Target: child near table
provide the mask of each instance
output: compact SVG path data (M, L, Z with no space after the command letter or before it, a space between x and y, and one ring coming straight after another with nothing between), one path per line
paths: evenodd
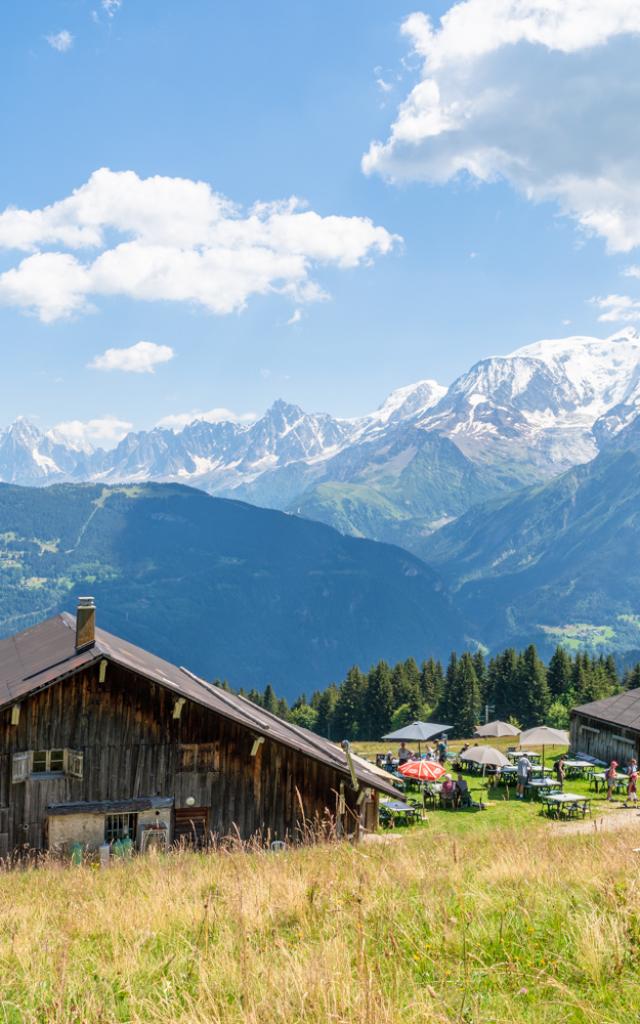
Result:
M614 790L616 784L618 763L614 760L612 760L605 774L605 780L607 784L607 795L606 800L611 802Z
M627 786L627 799L624 806L628 806L627 801L631 801L632 804L637 807L638 798L637 793L637 786L638 774L637 763L629 766L629 778Z

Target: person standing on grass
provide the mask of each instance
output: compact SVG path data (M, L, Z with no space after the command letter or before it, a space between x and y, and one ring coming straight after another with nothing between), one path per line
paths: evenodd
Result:
M532 763L523 753L518 760L517 769L517 799L523 799L525 787L529 779L532 767Z
M625 808L630 803L637 808L638 797L637 794L637 787L638 773L637 764L635 762L629 765L629 775L627 787L627 795L625 803Z
M557 761L555 762L554 767L556 773L556 777L560 787L560 791L562 791L564 786L565 774L565 756L561 755Z
M606 800L611 801L612 800L617 778L617 770L618 764L615 760L611 760L609 768L606 770L605 779L607 786L607 795Z
M409 761L412 756L413 756L412 751L407 748L403 740L398 751L399 764L402 765Z
M442 766L446 763L448 750L447 747L447 740L445 735L440 740L438 744L438 756L439 762Z

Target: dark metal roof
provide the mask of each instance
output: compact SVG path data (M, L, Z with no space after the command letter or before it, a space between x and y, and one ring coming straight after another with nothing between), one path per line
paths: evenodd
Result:
M78 653L75 648L75 616L63 613L0 642L0 709L58 681L78 670L105 658L156 683L253 731L325 764L350 777L345 753L329 741L305 729L284 721L242 697L231 694L202 680L187 669L176 666L97 627L95 645ZM355 767L357 777L363 785L397 796L397 789L358 763Z
M627 728L640 732L640 688L636 688L611 697L588 703L573 709L574 713L600 720L616 726Z
M46 812L50 816L59 816L79 814L100 814L136 812L140 812L152 809L163 809L172 808L174 804L174 797L140 797L128 800L83 801L49 805Z

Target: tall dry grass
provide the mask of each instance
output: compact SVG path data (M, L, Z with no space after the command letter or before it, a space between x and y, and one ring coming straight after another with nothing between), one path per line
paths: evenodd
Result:
M280 854L232 851L207 856L185 853L136 859L104 871L88 866L73 868L53 863L0 874L0 1023L103 1024L107 1022L187 1022L194 1024L293 1024L299 1022L349 1024L534 1022L538 1024L618 1024L639 1019L640 862L632 850L640 841L634 830L619 834L560 835L552 828L499 828L462 837L449 835L433 816L434 824L402 839L353 847L346 844L310 846Z

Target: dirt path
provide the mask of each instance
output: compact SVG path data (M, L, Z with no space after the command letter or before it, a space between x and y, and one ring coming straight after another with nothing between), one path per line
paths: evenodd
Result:
M604 832L617 831L635 827L640 829L640 814L633 808L625 809L621 805L601 812L597 811L593 813L592 817L581 821L573 821L563 824L561 835L576 834L587 832Z

